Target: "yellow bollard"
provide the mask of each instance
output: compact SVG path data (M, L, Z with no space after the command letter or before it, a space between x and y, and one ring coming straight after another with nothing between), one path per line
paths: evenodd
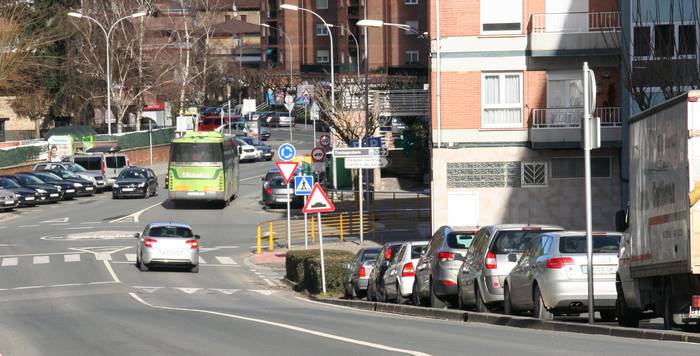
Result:
M339 221L340 227L340 241L343 242L344 240L344 229L343 218L343 214L342 211L339 215L340 219Z
M268 251L274 251L274 240L273 229L273 225L270 221L269 226L269 244Z
M257 239L256 250L256 254L261 254L262 252L262 235L261 224L258 224L257 233Z
M312 217L311 222L311 232L312 244L315 244L315 219L316 218Z

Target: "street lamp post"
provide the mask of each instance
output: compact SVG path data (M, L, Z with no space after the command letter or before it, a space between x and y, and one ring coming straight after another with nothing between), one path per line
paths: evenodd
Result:
M289 44L290 49L288 55L285 51L289 59L290 76L289 85L291 88L293 85L293 68L292 55L293 51L292 46L293 46L291 40L287 34L281 29L276 27L271 26L268 24L261 24L261 26L266 28L273 29L274 29L281 33L285 38Z
M359 43L355 35L347 28L343 26L339 25L329 24L330 27L337 27L343 30L348 32L353 39L356 45L356 54L357 70L358 86L360 82L360 67L359 52L360 48L359 47Z
M67 15L72 17L88 19L98 25L102 30L105 36L106 42L106 70L107 92L107 100L106 119L108 126L108 134L111 135L111 91L110 50L110 37L113 30L119 22L128 19L142 17L148 14L145 12L139 12L120 18L112 24L108 30L98 21L95 19L77 12L69 12Z

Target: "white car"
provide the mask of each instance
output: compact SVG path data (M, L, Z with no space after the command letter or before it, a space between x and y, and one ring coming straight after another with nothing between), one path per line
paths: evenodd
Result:
M294 117L287 114L280 114L279 117L279 126L289 127L290 126L294 127L295 125Z
M161 265L170 265L186 267L193 273L198 273L199 269L199 242L200 236L193 233L192 229L189 225L169 222L162 222L158 223L151 223L146 226L142 233L136 233L134 236L138 239L137 248L137 265L142 272L148 271L151 267Z
M262 154L259 150L240 139L236 140L240 148L239 153L240 157L240 161L255 161L261 158Z
M415 272L419 259L425 251L428 241L418 241L414 242L407 242L403 244L399 251L392 260L389 268L383 277L384 302L390 301L394 301L399 304L404 304L410 300L415 280Z

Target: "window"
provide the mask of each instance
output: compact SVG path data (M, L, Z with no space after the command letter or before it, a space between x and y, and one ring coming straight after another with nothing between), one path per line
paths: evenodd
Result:
M580 157L571 157L569 158L553 158L551 161L551 179L559 179L584 178L584 160ZM609 157L591 157L591 176L595 178L611 178L611 161Z
M316 9L328 9L328 0L316 0Z
M323 24L316 24L316 35L319 36L327 36L328 34L328 28Z
M406 64L418 64L419 62L419 52L414 50L410 50L405 52L406 54Z
M405 0L405 4L408 5L416 5L418 4L418 0Z
M488 73L483 75L482 80L482 126L487 128L510 127L523 127L522 102L522 73Z
M678 29L679 38L678 42L678 55L695 55L696 53L697 42L696 41L696 29L695 25L680 25Z
M674 37L674 25L670 24L665 25L658 25L654 26L654 55L657 57L673 57L674 55L675 40Z
M329 55L329 51L327 50L317 50L316 55L316 62L320 64L328 63L330 62Z
M522 0L502 0L498 1L480 1L480 10L481 32L485 34L510 34L522 32Z
M547 186L547 163L543 162L523 162L521 166L522 171L521 175L522 179L521 185L524 187L538 187Z
M419 23L420 22L416 20L414 21L407 21L404 23L412 29L410 29L403 32L407 35L415 35L420 33Z
M5 121L8 119L0 118L0 142L4 142L5 140Z
M643 26L645 27L634 27L634 56L649 56L651 53L651 42L650 27Z

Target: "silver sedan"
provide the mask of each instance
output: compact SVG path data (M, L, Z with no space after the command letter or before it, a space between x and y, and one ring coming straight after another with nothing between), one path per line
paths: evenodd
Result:
M188 268L191 272L196 273L199 271L199 242L200 236L193 233L190 225L167 222L161 223L151 223L146 226L142 232L134 235L138 238L137 251L137 265L141 271L147 271L152 267L156 265L169 265L180 266Z

